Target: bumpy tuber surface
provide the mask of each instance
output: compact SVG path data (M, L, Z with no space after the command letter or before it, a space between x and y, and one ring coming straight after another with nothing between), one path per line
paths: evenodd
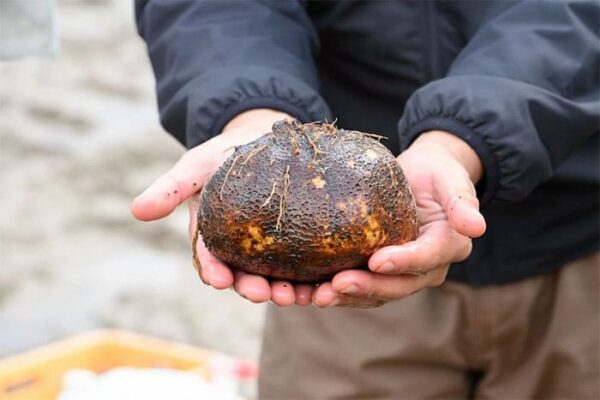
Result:
M201 194L198 218L198 231L210 251L227 265L240 270L273 278L301 282L318 282L329 278L339 271L365 265L370 255L380 247L407 242L417 237L418 227L415 204L406 179L391 152L370 134L355 131L339 130L333 125L322 123L302 124L294 120L284 120L274 124L271 132L253 142L236 148L234 153L221 167L206 184Z

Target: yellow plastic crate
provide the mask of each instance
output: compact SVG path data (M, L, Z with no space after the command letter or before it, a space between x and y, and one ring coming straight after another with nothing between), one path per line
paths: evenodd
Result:
M197 347L176 343L119 330L102 330L76 336L17 356L0 360L0 400L54 400L61 390L61 382L63 374L70 369L81 368L101 372L114 368L127 366L132 367L165 368L193 371L210 380L210 358L220 353Z

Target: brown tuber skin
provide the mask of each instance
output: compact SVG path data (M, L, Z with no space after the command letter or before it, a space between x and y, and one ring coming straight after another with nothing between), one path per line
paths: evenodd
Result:
M330 278L339 271L365 265L370 255L381 247L400 244L416 239L418 232L418 225L415 203L406 180L392 153L369 134L354 131L338 130L334 125L317 123L301 124L294 119L275 122L271 132L252 142L236 148L234 152L205 185L201 194L196 238L200 233L208 250L229 266L250 273L277 279L298 282L319 282Z

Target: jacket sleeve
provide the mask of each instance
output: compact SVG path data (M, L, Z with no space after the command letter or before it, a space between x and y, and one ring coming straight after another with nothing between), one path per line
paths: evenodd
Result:
M330 118L330 111L318 92L318 79L313 60L319 44L317 35L300 2L248 1L163 0L136 0L136 15L139 33L146 41L156 80L161 122L164 128L189 148L193 147L219 133L227 122L238 113L255 108L271 108L286 112L304 122Z
M600 3L593 1L529 1L514 3L499 1L498 7L475 32L443 78L432 82L415 92L409 100L399 124L402 149L406 148L422 132L434 129L449 131L467 141L480 157L485 168L485 179L482 197L483 204L491 201L512 202L523 198L542 182L552 177L554 169L565 159L574 148L598 132L600 123L599 40Z

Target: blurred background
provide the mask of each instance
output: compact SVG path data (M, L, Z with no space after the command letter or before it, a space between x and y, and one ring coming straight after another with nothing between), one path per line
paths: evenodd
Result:
M154 90L154 81L144 44L135 31L132 0L58 0L56 12L58 49L53 57L28 58L0 62L0 357L21 352L47 342L96 328L121 328L219 350L235 356L257 359L264 307L246 302L230 291L213 291L200 282L192 266L187 227L187 210L183 207L164 221L145 223L134 220L129 211L130 200L174 163L185 150L159 126Z

